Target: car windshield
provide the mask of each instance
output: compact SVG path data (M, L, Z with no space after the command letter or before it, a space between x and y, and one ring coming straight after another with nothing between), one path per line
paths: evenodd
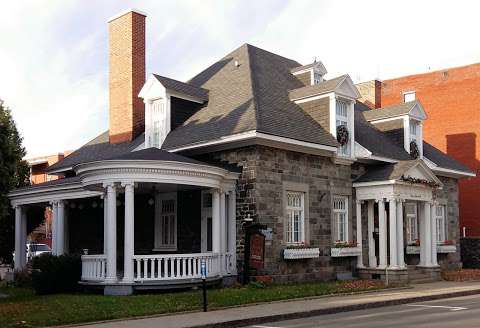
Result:
M42 244L34 244L30 245L30 250L33 251L51 251L51 250L48 245Z

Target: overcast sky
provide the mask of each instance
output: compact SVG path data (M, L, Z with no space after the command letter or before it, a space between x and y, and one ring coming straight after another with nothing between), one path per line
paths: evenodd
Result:
M365 1L313 0L275 1L271 0L203 1L74 1L61 0L15 1L2 1L0 16L0 96L12 110L29 156L51 154L78 147L108 128L108 104L107 19L132 6L147 13L147 74L154 72L184 81L245 42L307 64L315 58L322 61L328 70L327 79L347 72L357 82L377 78L383 79L436 69L468 64L480 61L480 1Z

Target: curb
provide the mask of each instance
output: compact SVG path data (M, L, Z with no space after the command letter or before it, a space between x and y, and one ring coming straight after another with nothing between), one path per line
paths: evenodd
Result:
M433 295L419 296L395 300L379 301L361 304L356 304L323 309L314 310L302 312L296 312L284 314L268 315L260 317L227 321L219 323L206 324L194 326L190 326L189 328L237 328L267 323L272 322L288 320L304 318L315 316L325 315L360 310L377 308L398 305L442 299L475 295L480 294L480 289L470 290Z

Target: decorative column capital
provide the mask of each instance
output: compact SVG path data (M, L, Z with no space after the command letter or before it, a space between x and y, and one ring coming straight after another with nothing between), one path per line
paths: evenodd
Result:
M137 185L134 181L128 180L121 182L121 186L125 188L128 187L133 187L133 188L137 187Z
M359 203L360 205L364 203L364 200L360 199L356 199L355 202L358 206Z
M103 184L103 188L105 188L107 192L110 192L114 190L115 188L116 190L116 183L112 181L108 182L104 182Z

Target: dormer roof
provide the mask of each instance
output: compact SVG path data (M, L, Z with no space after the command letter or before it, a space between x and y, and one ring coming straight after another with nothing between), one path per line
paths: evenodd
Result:
M289 71L294 75L309 71L313 69L315 71L319 73L323 76L327 73L327 71L325 67L321 61L316 61L312 63L307 65L299 66L293 68Z
M361 96L352 81L349 75L343 75L329 80L325 80L318 84L310 85L295 89L289 91L289 96L290 100L294 101L306 98L313 97L333 92L337 93L341 95L349 97L350 98L357 99Z
M396 104L387 106L377 109L368 110L363 112L363 114L366 120L372 122L384 119L393 118L408 115L412 117L422 121L426 119L427 117L426 113L421 104L418 100L409 102Z
M194 98L202 103L208 101L208 91L206 89L167 77L155 74L151 74L151 75L139 93L139 97L143 98L147 97L151 88L155 88L154 83L158 82L165 90L178 96L185 96Z

